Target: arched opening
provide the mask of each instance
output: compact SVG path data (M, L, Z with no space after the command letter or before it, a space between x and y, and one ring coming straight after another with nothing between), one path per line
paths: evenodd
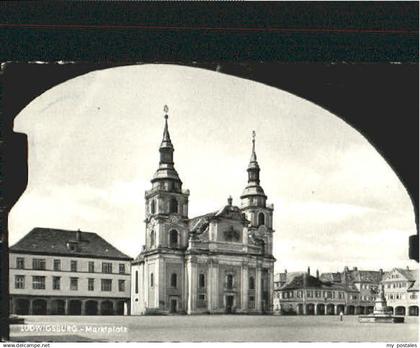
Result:
M177 202L176 198L172 198L170 201L169 207L170 209L169 208L169 213L178 213L178 200Z
M388 306L386 309L388 313L393 314L394 314L394 308L392 306Z
M25 299L17 299L15 306L15 314L22 315L28 315L29 313L29 300Z
M151 214L155 214L156 210L156 203L154 199L152 199L150 206L150 210Z
M47 303L45 300L41 299L36 299L38 300L34 300L32 304L33 311L33 315L46 315L47 313Z
M150 233L150 246L152 249L155 245L155 232L153 229Z
M202 272L199 276L199 286L200 288L204 288L205 286L205 276Z
M310 303L306 305L306 314L309 315L314 315L315 313L315 305L311 303Z
M114 313L113 302L107 300L102 302L100 307L101 309L101 315L113 315Z
M334 315L334 304L328 304L326 307L327 315Z
M320 315L325 315L325 309L326 309L324 304L317 304L317 314Z
M120 315L124 315L125 302L123 301L118 301L117 306L117 313L115 314Z
M69 303L69 315L81 315L81 301L79 300L71 300Z
M265 225L265 214L261 212L258 215L258 226Z
M255 280L253 276L252 276L250 277L249 278L249 289L251 290L255 290Z
M337 305L337 314L343 313L344 315L345 311L345 305L341 304L339 305Z
M352 305L351 305L347 307L347 314L350 315L354 315L355 313L355 307Z
M93 300L90 300L86 302L86 315L98 315L98 302Z
M406 310L404 306L399 306L395 307L395 315L401 316L405 316L406 314Z
M370 314L373 313L374 307L373 306L369 306L367 307L366 308L366 314Z
M232 274L228 274L226 277L226 288L228 289L232 289L233 287L233 276Z
M63 300L58 299L56 300L52 300L51 303L51 314L54 315L65 315L65 301Z
M169 238L170 240L170 246L171 248L175 248L178 247L178 232L176 230L172 230L171 229Z
M410 306L409 309L409 316L419 316L419 307L417 306Z
M173 273L174 274L171 274L170 282L170 286L174 288L178 287L177 286L177 274Z
M304 308L303 304L299 303L297 307L297 313L298 315L302 315L304 314L303 311L303 306Z
M364 314L364 307L362 306L356 306L355 309L355 314L359 315L360 314Z

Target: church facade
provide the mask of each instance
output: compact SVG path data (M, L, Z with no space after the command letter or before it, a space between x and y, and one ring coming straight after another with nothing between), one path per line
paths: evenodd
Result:
M152 188L145 192L145 244L142 250L132 263L131 276L131 315L178 313L188 314L219 313L270 314L272 310L274 258L272 254L273 246L273 206L266 203L267 199L259 179L260 170L255 150L255 132L253 136L251 158L247 169L248 175L248 183L241 196L241 207L233 206L231 196L225 205L218 210L204 215L192 218L188 216L189 191L182 189L182 182L174 166L173 156L174 148L171 142L166 113L163 137L159 150L160 154L159 167L151 180Z

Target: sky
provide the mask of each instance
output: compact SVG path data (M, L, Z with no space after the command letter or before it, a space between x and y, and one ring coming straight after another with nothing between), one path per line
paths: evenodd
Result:
M126 254L135 258L144 243L144 192L151 187L150 181L157 167L164 122L163 105L169 106L169 129L175 149L174 162L185 189L190 189L189 212L190 217L221 209L232 194L234 206L240 204L239 196L247 183L247 167L251 152L251 133L256 130L256 150L261 172L261 182L270 203L274 204L274 242L273 253L276 258L275 271L304 271L309 266L322 272L342 270L344 266L372 269L400 267L417 267L416 262L408 260L408 236L416 233L413 207L405 188L388 164L359 132L325 109L287 92L252 81L198 68L159 64L148 64L113 68L92 72L67 81L47 91L27 105L15 119L14 131L28 134L28 187L9 214L9 244L13 245L34 227L45 227L96 232Z

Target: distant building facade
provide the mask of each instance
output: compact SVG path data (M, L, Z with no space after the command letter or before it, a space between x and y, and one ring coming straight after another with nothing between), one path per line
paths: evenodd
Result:
M248 184L242 194L240 207L234 206L230 197L227 204L217 211L190 219L188 215L188 204L189 190L182 190L182 182L174 168L173 157L174 148L170 138L167 121L166 115L162 142L159 150L160 158L159 167L152 180L152 188L145 193L145 223L146 245L132 264L131 312L136 315L152 313L272 313L273 275L274 258L272 254L273 242L273 206L266 203L267 198L260 184L259 174L260 170L256 156L254 138L251 158L248 168Z
M31 315L97 315L129 314L130 304L130 264L131 258L122 253L95 233L42 228L35 228L9 249L9 264L10 314Z
M373 306L362 310L358 306L358 290L354 285L323 281L319 279L319 274L315 277L310 275L310 270L306 272L282 273L276 275L276 281L274 284L274 313L282 315L337 315L341 313L345 314L368 313L373 312Z
M395 268L386 273L382 281L384 285L384 293L388 308L391 311L396 315L402 315L419 316L419 297L418 270L413 270L401 268Z

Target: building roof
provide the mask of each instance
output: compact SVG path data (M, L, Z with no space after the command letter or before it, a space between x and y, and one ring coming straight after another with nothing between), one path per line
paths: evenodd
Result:
M274 275L274 282L279 282L284 283L288 281L289 281L296 276L304 274L306 272L285 272L283 273L278 273Z
M40 228L38 227L33 229L20 240L10 248L10 252L14 252L36 254L44 254L69 256L86 257L126 260L131 260L131 258L117 249L97 234L90 232L73 231L48 228Z
M326 282L333 282L340 283L341 281L341 273L337 272L332 272L328 273L322 273L320 276L320 280Z
M382 279L382 275L380 271L372 271L358 270L357 270L350 271L351 274L354 282L372 282L379 283Z
M301 273L290 278L285 285L284 285L278 290L289 290L311 288L315 288L325 290L339 290L353 292L360 292L354 285L339 284L331 282L326 282L319 279L306 273Z

